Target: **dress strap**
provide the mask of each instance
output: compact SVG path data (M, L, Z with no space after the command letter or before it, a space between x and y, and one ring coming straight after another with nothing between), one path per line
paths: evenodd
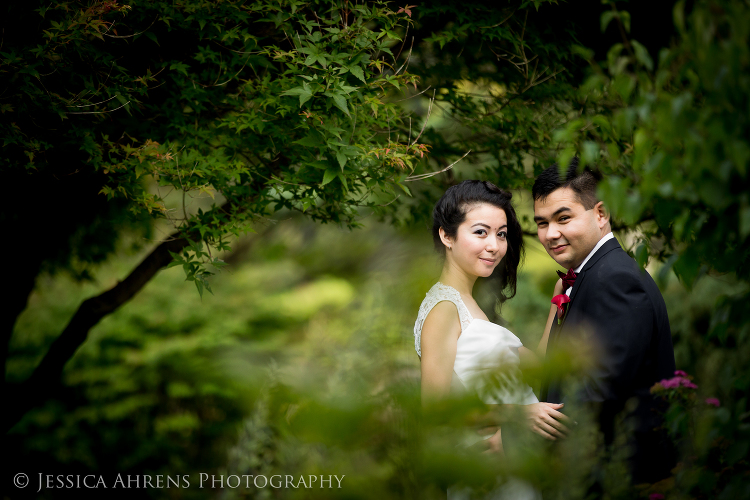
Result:
M420 307L417 319L414 326L415 348L417 353L421 358L421 334L423 325L426 318L434 306L440 302L445 301L451 302L457 307L462 333L467 328L473 319L468 309L464 303L459 292L453 287L437 282L427 293Z

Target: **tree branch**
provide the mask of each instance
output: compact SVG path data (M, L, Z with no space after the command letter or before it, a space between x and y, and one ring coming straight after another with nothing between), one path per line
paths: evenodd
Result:
M0 370L2 370L3 384L3 393L5 393L6 367L9 345L17 318L26 308L30 294L33 290L42 259L35 253L31 258L27 259L23 266L10 266L8 280L14 287L13 293L9 294L4 302L3 310L0 316ZM5 262L10 262L13 257L8 253L3 252Z
M177 238L160 244L122 281L109 290L95 297L89 298L82 303L59 337L55 339L45 356L28 379L14 387L7 388L14 393L10 399L14 403L5 411L4 429L6 433L19 421L24 414L47 398L55 384L52 382L58 380L66 363L87 338L89 330L103 318L116 310L132 298L154 277L157 272L172 261L171 252L178 253L190 244L186 238Z
M106 292L86 300L81 304L59 337L55 339L42 360L28 379L14 386L5 386L6 401L12 401L13 405L4 413L3 430L6 434L27 412L47 399L59 380L65 365L87 338L89 330L103 318L116 310L127 302L134 296L163 268L173 260L170 252L178 253L190 245L187 236L169 238L158 246L122 281ZM267 165L271 175L280 174L280 164L290 161L283 154L279 154ZM250 183L249 187L251 191L261 189L264 183L259 179ZM227 214L234 203L228 201L216 209ZM200 236L196 232L196 239Z

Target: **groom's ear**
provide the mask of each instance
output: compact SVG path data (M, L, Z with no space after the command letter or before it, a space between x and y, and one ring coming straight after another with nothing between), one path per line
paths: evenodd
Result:
M606 227L604 226L610 223L610 213L604 205L602 201L599 201L595 206L593 210L598 224L600 229Z
M451 247L453 242L451 237L447 235L442 227L440 227L439 230L439 235L442 242L446 247L446 248L450 248Z

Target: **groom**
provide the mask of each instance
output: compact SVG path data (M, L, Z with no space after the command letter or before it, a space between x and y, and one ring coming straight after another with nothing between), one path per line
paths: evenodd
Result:
M586 331L597 354L575 394L564 394L562 380L553 378L544 382L540 400L552 403L578 401L592 407L598 416L605 443L609 445L613 443L615 417L628 406L627 421L633 425L634 433L627 439L631 452L629 460L633 483L655 482L668 476L674 463L671 446L663 432L654 431L662 422L657 410L659 403L650 395L649 388L660 380L674 376L675 362L666 307L659 290L653 280L621 247L612 234L608 213L596 194L597 177L589 170L578 172L578 159L574 158L563 178L556 164L543 171L533 184L534 214L539 240L551 257L568 272L564 289L570 300L559 326L554 322L549 336L547 354L552 354L576 334Z

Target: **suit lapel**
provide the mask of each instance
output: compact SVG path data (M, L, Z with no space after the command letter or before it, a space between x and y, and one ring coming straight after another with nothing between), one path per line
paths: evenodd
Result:
M565 322L572 311L571 310L575 303L575 299L579 291L582 287L584 280L587 274L598 261L606 254L616 249L621 248L616 239L612 238L601 246L597 251L588 261L577 276L570 295L570 302L568 305L567 311L560 324L555 321L552 325L548 342L547 353L554 349L558 339L562 333ZM559 391L559 381L549 380L543 381L541 396L543 401L547 401L551 385L558 388L553 391ZM592 283L596 282L595 278Z
M570 305L572 306L573 301L578 291L581 287L586 274L585 271L588 266L588 262L587 265L576 277L576 279L571 291L570 298Z
M603 244L597 251L588 261L584 267L581 272L585 272L587 270L592 268L603 256L616 249L622 249L619 243L614 237Z
M569 314L570 310L573 306L575 297L582 286L588 270L590 270L603 256L612 251L621 247L616 239L613 238L604 243L588 261L581 271L577 276L570 295L570 302L568 306L568 310L559 326L560 331L564 325L565 321Z
M559 326L559 331L561 331L570 313L574 303L574 299L578 291L582 286L585 275L585 267L577 276L574 284L571 290L570 298L570 302L568 303L566 312Z

